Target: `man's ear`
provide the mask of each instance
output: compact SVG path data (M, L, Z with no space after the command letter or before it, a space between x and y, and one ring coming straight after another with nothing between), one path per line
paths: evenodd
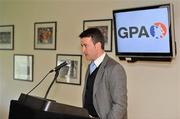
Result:
M99 42L96 43L96 48L99 49L101 49L101 43Z

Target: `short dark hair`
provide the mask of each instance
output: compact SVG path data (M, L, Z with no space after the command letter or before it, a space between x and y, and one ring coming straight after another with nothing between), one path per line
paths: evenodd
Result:
M104 49L104 44L105 42L104 37L101 31L97 28L88 28L88 29L82 32L79 36L81 38L87 37L91 37L93 41L94 45L95 44L99 42L101 43L101 48Z

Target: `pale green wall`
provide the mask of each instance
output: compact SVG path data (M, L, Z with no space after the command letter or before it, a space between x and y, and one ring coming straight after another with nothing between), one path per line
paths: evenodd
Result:
M83 29L83 20L100 19L112 19L112 10L116 9L161 3L168 2L168 0L153 0L149 1L145 0L112 0L88 1L78 0L78 2L67 0L46 0L46 2L42 0L24 1L14 2L18 0L7 0L11 2L4 2L0 1L0 25L15 24L15 49L12 51L0 51L0 119L7 119L9 111L9 102L13 99L17 99L22 92L26 93L42 79L47 72L56 65L56 54L62 53L67 54L81 54L78 35ZM124 61L119 61L114 52L114 42L113 45L113 49L112 53L107 53L122 64L127 71L128 79L128 115L129 119L180 119L180 92L180 72L180 59L178 55L171 63L163 62L144 62L128 63ZM42 50L34 50L33 46L34 40L34 22L43 22L45 21L57 21L57 50L53 51ZM64 103L77 106L81 106L81 96L84 80L83 81L88 62L83 59L82 74L82 85L80 86L61 84L56 83L49 94L49 98L61 103ZM29 82L13 80L13 53L24 54L33 54L35 59L34 68L34 82ZM180 35L176 32L180 30L180 16L178 12L180 9L180 2L177 0L172 0L175 7L175 25L178 53L179 51L179 41ZM53 78L53 74L51 74L42 85L31 94L43 97L47 88L47 87Z

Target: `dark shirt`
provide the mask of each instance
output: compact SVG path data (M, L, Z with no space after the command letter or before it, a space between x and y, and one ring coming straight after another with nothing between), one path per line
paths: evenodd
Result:
M98 67L94 70L95 71L91 73L93 74L89 74L87 81L86 88L85 97L85 101L84 108L86 108L91 116L96 117L98 117L98 115L94 107L93 102L93 88L96 75L98 71L99 67Z

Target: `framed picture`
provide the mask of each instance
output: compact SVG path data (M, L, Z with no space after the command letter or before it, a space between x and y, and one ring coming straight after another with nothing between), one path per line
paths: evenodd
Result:
M13 50L14 48L14 25L1 25L0 28L0 50Z
M56 64L58 65L64 62L65 60L67 63L67 65L63 67L59 70L59 75L56 82L59 83L64 83L68 84L81 85L81 70L82 60L82 56L80 55L63 54L57 54L56 58L57 60Z
M34 49L39 50L56 50L56 38L57 26L57 22L38 22L34 23Z
M106 52L111 52L112 50L112 19L101 19L99 20L84 20L83 23L83 30L86 30L87 28L94 27L98 28L102 33L104 35L105 41L105 47L104 47Z
M33 81L33 59L34 59L33 55L18 54L14 54L14 59L13 57L14 65L14 69L13 67L14 72L13 70L14 75L13 75L15 80L29 81Z

